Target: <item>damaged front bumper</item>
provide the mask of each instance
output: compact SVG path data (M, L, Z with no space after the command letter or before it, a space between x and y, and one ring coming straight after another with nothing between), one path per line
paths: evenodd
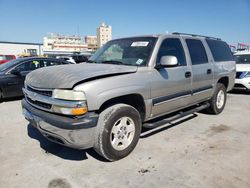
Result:
M58 115L43 111L36 108L27 103L25 99L23 99L22 102L23 113L25 117L30 123L30 124L36 128L41 132L44 137L53 142L73 148L80 149L85 149L93 147L94 143L94 136L97 123L98 119L98 115L90 112L83 117L79 117L75 118Z

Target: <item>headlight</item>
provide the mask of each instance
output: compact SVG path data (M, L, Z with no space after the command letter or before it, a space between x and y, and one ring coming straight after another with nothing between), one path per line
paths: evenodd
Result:
M245 76L242 78L250 77L250 72L246 72Z
M72 108L66 107L56 106L54 104L52 108L53 112L67 115L82 115L86 113L87 113L88 109L87 110L87 106L83 107L78 107Z
M82 115L88 112L88 110L86 102L86 98L85 93L81 91L68 90L58 89L54 89L53 92L52 97L56 99L67 100L70 102L71 101L81 101L81 105L77 105L74 107L62 106L58 105L54 105L52 106L52 110L53 112L68 115Z
M68 100L86 100L86 97L84 93L80 91L69 90L55 89L53 92L53 93L52 97L54 98Z

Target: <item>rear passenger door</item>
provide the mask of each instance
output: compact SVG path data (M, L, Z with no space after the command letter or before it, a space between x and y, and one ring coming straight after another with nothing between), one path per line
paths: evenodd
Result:
M186 42L188 51L189 51L190 59L192 67L192 81L191 85L192 93L192 103L195 103L200 102L211 97L212 93L213 85L213 69L212 62L209 61L204 44L202 40L190 38L186 38Z

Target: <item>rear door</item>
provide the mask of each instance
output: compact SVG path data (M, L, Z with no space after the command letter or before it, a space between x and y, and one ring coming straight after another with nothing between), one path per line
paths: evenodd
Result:
M213 89L213 68L212 63L209 59L204 45L204 41L197 39L191 38L187 38L185 39L187 47L187 48L189 52L190 59L192 66L192 82L191 86L192 92L192 103L196 103L207 99L211 97Z

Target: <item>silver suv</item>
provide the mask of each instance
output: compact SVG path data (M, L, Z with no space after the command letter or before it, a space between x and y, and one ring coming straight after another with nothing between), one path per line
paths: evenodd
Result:
M76 65L45 68L34 71L27 76L23 90L25 97L22 101L23 113L27 120L47 138L52 141L70 147L80 149L93 148L101 155L110 161L118 160L128 155L135 147L140 136L142 127L154 128L180 117L206 108L210 113L217 114L223 111L226 101L226 92L234 87L235 72L235 61L227 44L220 39L196 35L177 33L170 34L143 36L112 40L99 49L86 63ZM176 114L167 118L170 114Z

